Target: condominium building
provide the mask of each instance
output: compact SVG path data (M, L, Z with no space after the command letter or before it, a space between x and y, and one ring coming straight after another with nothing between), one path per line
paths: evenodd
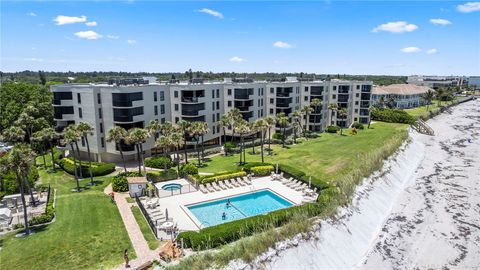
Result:
M250 122L269 116L273 117L282 112L290 118L295 111L309 104L315 98L322 100L321 105L308 116L308 130L322 131L329 125L335 124L346 127L355 121L368 124L371 99L372 81L343 81L339 80L317 81L299 81L295 78L288 78L280 82L262 81L255 81L248 79L225 79L221 81L206 81L195 79L189 82L176 81L153 83L143 80L112 80L108 83L84 84L69 84L50 86L54 96L53 103L57 132L68 125L81 122L89 122L96 131L89 138L90 148L93 160L104 161L118 161L120 157L118 148L114 143L106 142L106 133L114 126L121 126L128 130L134 127L145 127L149 121L156 119L162 123L169 121L176 123L182 120L207 122L210 130L204 137L206 145L217 145L221 143L223 132L219 123L221 116L234 108L240 109L243 119ZM335 111L328 110L328 105L333 103L347 110L347 117L339 118ZM133 146L120 145L127 159L136 159ZM148 157L155 144L153 138L145 142L143 148ZM86 156L85 141L80 146L81 155Z
M461 86L465 85L469 82L465 77L459 76L431 76L415 75L411 75L413 76L408 76L407 81L408 84L412 84L422 86L426 86L435 89L447 87Z
M430 91L434 91L430 87L424 86L419 86L411 84L394 84L386 86L376 86L373 88L372 99L372 104L381 104L386 105L387 103L391 103L391 106L395 108L405 109L406 108L411 108L425 105L427 103L423 98L424 94Z

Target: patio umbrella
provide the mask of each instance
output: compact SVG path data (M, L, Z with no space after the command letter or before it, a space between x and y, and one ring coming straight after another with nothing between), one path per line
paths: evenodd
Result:
M165 212L166 220L168 220L168 209L166 208Z
M309 178L309 189L311 186L311 175Z
M276 174L278 174L278 162L276 165Z

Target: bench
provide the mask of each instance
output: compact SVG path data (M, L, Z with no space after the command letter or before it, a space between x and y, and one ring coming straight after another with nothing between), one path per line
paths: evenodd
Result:
M146 270L150 268L151 266L152 268L153 263L150 261L148 261L144 263L137 267L136 270Z

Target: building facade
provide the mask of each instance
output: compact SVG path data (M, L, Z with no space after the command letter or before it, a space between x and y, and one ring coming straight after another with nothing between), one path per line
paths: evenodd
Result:
M242 79L205 82L201 80L195 80L191 82L162 82L158 83L138 82L134 84L116 82L93 84L68 84L51 86L53 97L54 116L57 132L62 131L67 125L87 121L96 131L89 138L90 148L94 161L120 161L120 154L115 143L106 141L108 130L115 126L121 126L128 130L135 127L143 128L152 120L156 119L162 123L168 121L176 123L182 120L207 122L210 130L204 137L205 145L217 145L221 143L223 132L219 123L221 116L236 107L241 113L244 120L251 122L269 116L273 117L282 112L290 118L294 112L309 104L315 97L323 101L311 115L307 121L309 130L322 131L329 125L338 125L346 127L357 121L368 124L372 93L372 81L343 81L339 80L321 81L299 81L295 78L287 78L286 81L279 82L257 81ZM328 110L328 105L333 103L347 110L347 117L339 118L336 113ZM136 159L135 149L128 145L121 145L126 159ZM148 156L155 144L153 137L142 146ZM80 145L81 155L86 156L86 147L83 141Z
M420 86L409 84L394 84L386 86L376 86L373 88L372 99L372 104L374 105L378 104L383 105L390 104L392 107L402 109L411 108L425 105L427 103L423 98L424 94L430 91L435 91L431 88L426 86Z
M420 86L426 86L435 89L450 87L461 86L467 85L468 81L467 77L457 76L430 76L416 75L408 76L407 81L408 84L412 84Z

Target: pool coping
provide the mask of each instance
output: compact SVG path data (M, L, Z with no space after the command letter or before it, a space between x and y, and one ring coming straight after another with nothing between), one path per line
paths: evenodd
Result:
M190 206L221 200L228 198L240 196L247 194L259 192L267 190L272 193L276 195L290 203L291 203L291 205L285 208L280 208L283 209L289 208L293 206L300 205L281 195L273 190L269 188L261 188L263 189L253 190L232 195L225 196L213 199L206 200L198 202L183 205L179 205L182 210L197 227L200 230L204 228L209 228L207 227L202 227L201 223L196 217L188 208ZM210 226L208 227L211 227L239 220L245 219L251 217L263 215L270 213L277 210L272 210L274 211L271 211L256 215L230 221Z

